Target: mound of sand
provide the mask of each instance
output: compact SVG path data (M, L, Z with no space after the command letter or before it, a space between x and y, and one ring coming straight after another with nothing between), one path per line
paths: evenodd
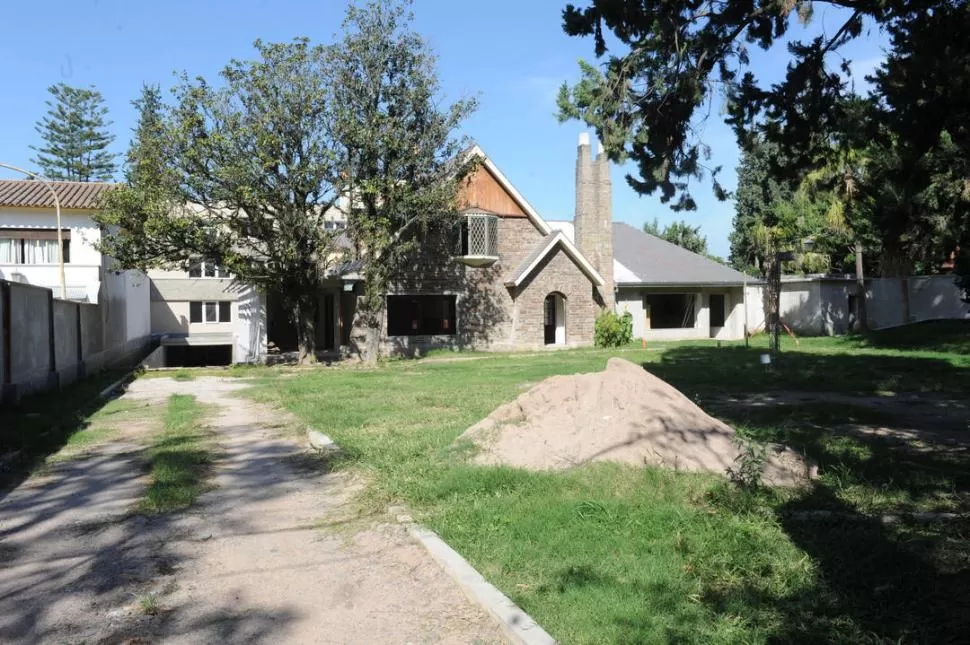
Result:
M618 358L611 358L604 372L552 377L543 381L512 402L501 406L462 435L483 448L476 458L478 463L540 469L562 469L592 461L605 460L636 464L650 464L695 471L699 470L723 473L734 464L740 450L734 442L735 430L706 413L675 388L637 365ZM814 476L813 469L795 451L773 444L769 448L763 481L773 485L801 485Z

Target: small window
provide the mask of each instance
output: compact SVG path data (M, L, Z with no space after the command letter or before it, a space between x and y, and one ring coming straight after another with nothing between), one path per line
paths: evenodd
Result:
M231 302L225 301L206 301L204 302L196 301L190 303L190 323L222 323L231 322Z
M456 295L393 295L387 297L388 336L433 335L454 335L456 331Z
M229 277L228 272L214 263L204 262L191 266L189 269L189 277L194 278L225 278Z
M346 221L342 220L326 220L324 223L325 230L330 231L342 230L346 229L347 225Z

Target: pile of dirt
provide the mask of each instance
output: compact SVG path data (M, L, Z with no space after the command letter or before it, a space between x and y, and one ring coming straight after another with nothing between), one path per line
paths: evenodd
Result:
M735 464L740 451L734 440L734 430L706 413L675 388L637 365L618 358L611 358L604 372L551 377L543 381L512 402L501 406L461 435L482 447L475 461L483 464L516 466L540 470L566 468L592 461L602 460L636 464L651 464L686 470L724 473ZM814 476L814 470L800 455L782 446L770 445L763 478L768 485L801 486Z

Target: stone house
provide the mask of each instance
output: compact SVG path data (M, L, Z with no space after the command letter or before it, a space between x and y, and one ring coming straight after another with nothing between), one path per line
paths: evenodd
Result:
M425 247L387 292L382 348L386 354L414 355L436 347L506 351L592 345L596 315L608 307L634 315L634 335L645 338L743 338L743 283L753 280L722 265L648 235L628 225L612 222L612 188L609 162L601 149L594 156L588 135L580 135L576 165L576 204L574 221L545 220L482 149L476 146L467 152L481 162L461 190L461 245ZM235 283L215 268L203 266L195 277L167 272L153 272L153 329L164 333L163 344L209 348L179 352L202 352L201 361L215 360L213 345L223 347L220 360L257 361L296 350L296 335L279 299ZM317 300L317 347L332 356L353 354L364 336L354 325L357 298L361 290L360 276L349 270L326 281ZM332 225L343 226L338 214Z

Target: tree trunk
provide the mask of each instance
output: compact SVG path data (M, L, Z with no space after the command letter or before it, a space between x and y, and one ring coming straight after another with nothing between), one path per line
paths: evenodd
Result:
M316 300L315 296L299 296L293 300L293 320L297 334L299 352L298 357L298 363L302 365L313 363L316 359L316 331L315 327L317 311Z
M866 296L866 292L863 261L863 250L861 242L856 242L855 247L856 281L856 313L858 328L861 333L868 333L869 329L867 315Z

